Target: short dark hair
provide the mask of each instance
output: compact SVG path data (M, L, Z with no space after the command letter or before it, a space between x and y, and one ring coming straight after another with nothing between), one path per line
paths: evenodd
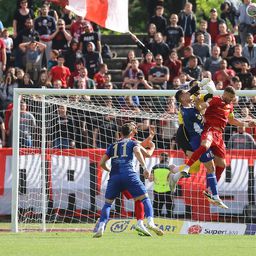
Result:
M178 90L175 95L175 98L177 102L180 102L180 97L184 91L185 90Z
M236 94L236 90L231 86L227 86L224 91L225 92L235 95Z
M122 132L123 136L127 136L132 132L133 128L133 124L131 123L125 123L121 128L121 134Z

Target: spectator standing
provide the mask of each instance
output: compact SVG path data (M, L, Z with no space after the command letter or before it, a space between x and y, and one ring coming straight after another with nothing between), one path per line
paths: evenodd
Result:
M237 73L237 75L239 78L242 84L242 89L249 88L247 89L251 88L253 77L252 73L250 71L250 66L249 68L248 63L244 62L241 65L241 72Z
M256 69L256 44L254 43L254 39L252 34L248 34L247 37L247 44L243 47L242 52L242 56L246 58L249 62L249 66L254 69Z
M77 61L81 60L82 62L82 55L79 50L79 43L76 39L72 39L70 45L70 47L64 52L65 60L65 65L70 69L71 73L75 71L76 70L76 66L74 65Z
M191 44L191 39L192 35L196 30L196 18L192 10L193 5L189 2L186 2L183 10L178 14L179 20L178 25L179 25L183 28L185 37L184 47L185 45L185 47Z
M27 19L28 18L34 19L35 18L33 10L28 7L28 3L27 0L22 0L21 2L20 0L20 5L18 9L16 11L14 16L13 25L13 37L16 38L19 32L24 29L24 26Z
M248 59L242 55L242 46L241 44L237 44L234 48L234 53L232 57L228 60L229 66L236 72L240 72L241 70L241 64L244 62L248 63L248 65L250 65Z
M149 24L152 23L156 25L156 29L158 33L159 32L163 35L165 32L167 25L167 21L165 17L163 16L164 12L164 7L160 5L158 5L157 7L156 5L155 15L150 18L149 23Z
M8 69L11 65L11 59L13 47L13 40L10 36L9 38L9 33L7 29L3 29L2 34L2 38L4 42L6 49L6 67L7 71Z
M14 65L16 67L23 68L23 60L24 54L20 51L19 46L22 42L23 43L34 41L39 41L39 36L38 32L34 29L33 20L31 17L27 18L25 22L25 26L18 34L14 41L14 58L15 56Z
M25 67L26 73L29 73L34 82L38 80L40 69L41 71L42 56L46 48L46 45L42 43L33 41L29 42L20 44L19 47L24 54L25 56Z
M84 34L83 32L80 36L79 43L79 47L80 51L84 54L88 53L87 48L89 42L92 42L95 46L95 50L100 53L101 53L101 40L98 33L93 31L92 24L91 26L90 22L85 22L83 23L84 29Z
M49 36L49 40L52 40L52 47L53 51L54 49L63 52L61 53L65 53L67 50L71 40L72 40L72 37L66 29L65 27L65 23L63 19L59 19L57 22L57 27L56 31Z
M166 66L169 70L169 79L167 87L167 89L171 89L174 87L172 86L173 80L174 78L179 76L181 74L182 68L182 63L178 58L177 52L174 50L172 50L169 55L169 58L164 62L164 66Z
M19 133L20 141L19 146L22 148L29 148L33 147L34 141L34 137L36 129L36 120L33 114L27 110L27 105L25 101L21 101L20 106L20 116ZM9 128L8 133L8 146L10 147L12 146L12 142L13 130L12 131L13 124L12 126L13 120L13 113L10 118L8 128Z
M45 50L46 57L47 64L50 58L50 53L52 49L52 40L50 39L50 35L52 35L56 30L56 23L55 19L51 16L48 15L49 9L49 8L47 5L43 5L41 9L41 16L35 19L34 26L36 31L39 33L40 41L46 45L46 52Z
M50 136L49 140L52 141L52 146L53 148L64 149L73 148L75 145L74 136L75 138L75 129L73 116L68 114L67 111L67 107L65 106L59 105L57 109L57 113L52 119L51 117L51 122L47 122L51 124L51 127L47 127L48 132L46 133Z
M58 64L58 65L51 68L49 75L49 82L54 83L55 80L59 80L62 82L62 86L63 88L67 88L70 75L71 75L69 68L68 68L65 66L64 65L65 60L63 55L59 55L57 60Z
M206 58L210 57L210 48L208 44L204 43L205 39L203 34L201 33L197 33L197 42L192 45L193 51L193 52L195 55L200 57L203 63L205 63Z
M146 36L144 37L143 37L142 41L146 48L149 49L150 49L150 45L154 42L154 37L157 32L157 30L155 24L151 23L148 26L148 31Z
M156 55L160 54L163 58L165 61L168 58L170 50L168 45L164 42L162 34L158 32L158 33L155 34L154 41L155 42L151 43L149 48L153 54L156 59Z
M199 25L199 29L195 32L192 35L191 42L192 44L197 42L197 35L198 33L202 33L204 36L204 43L208 44L211 50L211 36L207 31L208 24L206 20L201 20Z
M208 21L208 26L207 30L208 32L211 36L211 43L214 44L215 44L217 35L219 34L219 24L222 23L226 22L218 17L218 13L216 8L212 8L210 11L210 17Z
M238 16L239 23L239 27L238 25L239 31L239 33L241 44L244 46L246 42L247 34L251 33L253 34L256 25L253 17L248 16L247 11L246 11L249 4L253 1L249 0L242 0L242 2L239 7L238 11L239 17Z
M170 50L176 50L177 52L181 50L183 48L184 44L184 32L182 27L177 25L178 23L178 17L176 14L172 14L170 17L170 26L167 27L165 33L164 32L165 40L165 41L169 47Z
M84 55L85 65L88 71L88 77L92 79L93 79L94 75L99 71L99 67L103 62L102 58L100 53L96 51L95 46L93 42L88 42L87 47L87 53Z

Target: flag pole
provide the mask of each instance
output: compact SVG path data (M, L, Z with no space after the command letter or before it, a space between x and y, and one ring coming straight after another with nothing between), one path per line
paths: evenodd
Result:
M139 40L137 36L130 31L128 31L128 33L131 37L132 39L142 51L143 55L145 55L149 52L151 52L145 45L141 40Z

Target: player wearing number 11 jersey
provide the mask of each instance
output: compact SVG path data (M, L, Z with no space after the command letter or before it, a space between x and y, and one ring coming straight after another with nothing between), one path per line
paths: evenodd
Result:
M100 219L99 227L94 237L97 238L102 236L105 228L105 226L110 214L111 205L116 197L123 191L127 189L135 200L141 200L144 206L146 216L148 224L148 228L153 231L158 235L163 235L163 231L156 227L153 220L153 209L144 184L142 183L134 169L133 163L134 155L142 166L145 178L148 178L150 174L146 167L145 161L142 152L146 154L146 150L142 147L136 141L132 140L133 134L133 125L130 123L126 123L121 127L122 139L110 145L100 161L100 164L103 169L110 172L110 176L105 195L105 203L102 209ZM111 170L105 163L111 158Z

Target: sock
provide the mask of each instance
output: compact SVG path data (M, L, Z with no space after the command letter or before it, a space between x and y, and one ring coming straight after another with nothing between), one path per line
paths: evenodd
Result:
M205 153L207 150L204 146L201 146L195 151L194 152L190 158L186 165L190 166L199 159L201 155Z
M99 228L97 229L103 229L104 231L105 227L105 222L100 222L99 224Z
M178 181L182 176L182 175L179 171L177 174L176 172L173 176L173 180L176 182L178 182Z
M153 219L153 208L149 198L147 197L145 198L142 200L141 200L144 206L145 215L148 219L148 217L152 217Z
M218 195L218 193L217 182L215 173L211 173L206 175L207 181L207 183L211 190L213 196Z
M137 222L137 224L141 226L142 225L144 225L143 220L139 219Z
M144 218L144 213L145 215L144 211L144 207L143 203L139 200L135 201L135 215L137 220L143 220Z
M106 203L106 201L101 211L100 222L100 223L104 222L102 223L106 223L109 218L110 213L111 205L110 203Z
M147 219L147 223L152 226L153 225L154 226L155 225L154 222L153 217L149 216Z
M216 167L216 178L218 182L220 178L223 171L224 171L225 167L217 166Z

